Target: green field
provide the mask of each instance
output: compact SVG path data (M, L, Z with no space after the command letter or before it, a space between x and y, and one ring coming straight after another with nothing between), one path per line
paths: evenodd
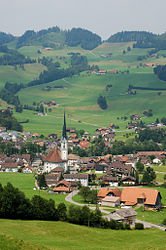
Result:
M98 229L81 226L74 225L62 222L54 222L34 221L4 220L0 219L0 229L3 233L9 237L12 237L16 240L23 240L25 245L27 242L33 246L40 247L43 249L92 249L128 249L133 250L131 249L143 250L141 249L161 250L165 249L166 245L166 241L165 232L154 229L150 230L137 231L133 230L131 231Z
M114 123L121 128L116 132L116 139L125 140L124 134L131 133L130 138L133 138L132 131L126 131L126 126L130 120L130 115L136 113L142 116L144 109L152 109L153 113L153 118L141 117L146 123L154 121L157 117L162 118L166 112L166 106L164 105L166 100L166 91L161 91L159 96L158 91L146 90L136 90L137 94L133 96L126 94L129 84L140 87L161 88L166 88L166 83L157 79L153 72L153 68L144 67L144 63L165 64L166 60L161 51L158 58L153 58L149 57L141 61L137 60L138 56L147 56L149 49L144 49L132 48L133 43L105 43L91 51L85 50L79 47L70 47L64 46L63 49L52 49L48 51L37 45L29 46L25 46L19 49L20 53L33 58L43 57L43 56L52 58L54 62L58 61L62 67L68 67L70 64L70 52L79 53L86 56L90 65L98 65L100 69L112 70L117 69L120 73L116 75L111 74L101 75L90 74L85 72L73 77L59 80L49 83L23 89L18 94L22 103L32 105L33 102L39 102L43 100L47 102L53 100L57 103L57 107L52 109L52 112L48 112L48 116L38 117L34 112L25 110L20 114L14 114L19 121L25 121L28 117L29 123L24 123L24 129L46 135L49 133L56 132L60 135L62 124L62 119L64 106L67 114L71 114L70 118L67 117L67 126L70 126L89 131L92 135L97 127L107 126L111 123ZM25 70L18 69L16 70L10 66L0 66L0 87L3 88L5 81L27 83L39 76L40 72L47 68L37 63L30 65L25 65ZM108 106L107 110L101 110L97 104L97 99L99 95L105 96L107 100ZM54 87L56 85L64 85L63 89L52 89L49 91L44 88L48 86ZM105 91L108 84L112 85L111 90ZM125 121L120 118L125 116L129 118ZM131 46L131 51L127 51L127 46ZM108 53L112 53L112 56L104 57ZM58 34L61 36L57 39L63 40L62 34ZM127 52L123 56L123 49ZM59 56L64 57L63 59L58 59ZM42 54L37 54L39 49ZM130 73L124 73L127 69Z
M24 192L26 197L28 198L32 198L33 195L39 195L44 198L47 199L52 199L55 201L55 205L57 205L62 202L66 204L65 205L69 206L71 204L65 201L65 199L66 195L61 194L55 195L57 194L48 194L47 191L36 190L36 191L32 189L35 187L34 183L35 179L33 175L33 174L14 173L2 173L1 171L0 176L0 182L3 186L7 184L9 182L15 187L20 188L18 189Z

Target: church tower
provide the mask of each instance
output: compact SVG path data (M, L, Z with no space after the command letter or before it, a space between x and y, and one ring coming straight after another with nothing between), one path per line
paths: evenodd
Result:
M68 140L66 132L66 126L65 111L64 113L64 117L63 126L63 130L61 140L61 159L64 160L68 160Z

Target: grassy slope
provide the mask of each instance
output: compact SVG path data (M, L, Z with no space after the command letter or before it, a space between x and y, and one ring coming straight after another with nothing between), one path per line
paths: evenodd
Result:
M84 227L61 222L25 221L0 220L0 230L3 230L3 233L13 237L16 239L20 239L33 244L37 244L39 246L45 247L45 246L49 249L115 249L165 249L166 241L165 232L154 229L153 230L135 231L118 231L99 229Z
M33 174L12 173L2 173L1 171L0 176L0 182L2 185L6 185L8 181L9 182L10 182L14 185L12 186L19 188L19 190L23 191L25 194L27 198L32 198L33 195L39 195L44 198L47 199L52 199L55 201L55 205L57 205L62 202L64 202L68 207L69 203L65 201L65 196L67 195L61 195L49 194L48 195L46 191L34 191L33 188L35 187L34 184L35 179L34 178Z
M157 58L149 58L143 61L137 61L137 57L141 55L147 55L148 49L133 49L129 52L123 55L123 50L127 50L128 46L132 47L132 43L126 43L108 44L106 43L91 51L87 51L77 47L65 47L60 50L55 50L47 51L43 48L39 46L24 46L18 50L25 55L36 58L45 56L52 57L55 61L59 61L62 67L67 67L69 64L69 52L80 53L86 55L90 64L98 64L100 68L109 70L113 69L124 70L130 70L129 74L110 75L100 76L82 74L69 79L56 81L44 85L32 87L27 89L21 90L18 94L23 103L32 104L34 100L38 102L44 99L46 101L55 100L60 106L54 110L46 117L39 117L30 111L25 111L21 114L16 114L16 117L21 121L29 118L30 122L24 125L24 129L46 135L52 132L60 133L61 129L62 117L63 110L65 105L67 113L72 113L72 118L67 120L67 125L87 130L93 134L97 127L106 126L111 122L120 126L120 130L124 131L129 120L124 123L123 119L117 120L117 117L129 116L134 113L142 114L145 109L153 109L154 118L142 118L147 122L154 121L156 117L161 118L166 111L165 103L166 99L166 90L159 96L157 91L147 91L137 90L137 96L131 96L125 94L130 83L136 86L157 87L166 87L166 83L159 81L155 76L152 69L143 67L138 67L140 63L150 62L157 63L165 63L166 59L162 57ZM1 83L1 87L6 80L26 83L38 76L40 72L45 68L37 63L36 66L27 65L25 71L20 70L14 71L13 67L5 66L0 67ZM106 111L100 110L97 104L97 97L101 94L107 97L108 107ZM59 89L48 91L43 90L44 86L52 86L60 84L66 85L65 89ZM107 84L112 84L113 86L109 92L104 91ZM112 56L107 58L101 58L101 54L112 53ZM117 139L124 139L123 132L117 133ZM58 60L56 56L64 56L65 60ZM36 53L39 48L42 54ZM83 123L78 123L79 119Z
M137 90L137 95L133 96L125 95L130 83L136 86L140 86L153 87L157 86L162 88L166 87L166 83L161 82L153 75L152 70L141 68L139 69L133 68L130 74L110 75L101 76L93 75L87 76L84 74L68 79L55 81L51 83L33 87L21 90L19 93L20 100L25 103L32 104L34 100L38 102L42 100L49 101L54 100L60 106L54 110L49 116L40 118L34 116L33 112L29 112L29 116L31 123L25 125L25 129L35 130L38 132L47 134L47 129L54 131L59 132L61 128L61 123L59 123L59 118L55 117L62 117L63 110L65 105L66 112L72 114L72 120L68 118L67 122L68 126L76 126L78 129L83 128L92 132L98 127L107 125L112 122L119 125L121 130L124 130L129 120L125 122L122 120L117 120L117 117L127 116L129 118L131 114L136 113L142 116L142 112L146 109L152 109L153 111L154 117L148 118L142 118L147 122L153 121L157 117L161 118L166 111L166 107L162 104L166 101L166 93L164 90L159 97L158 91L147 91ZM97 99L100 94L106 96L108 104L108 109L104 111L99 108L97 104ZM54 86L55 84L64 85L66 89L56 89L49 91L44 90L44 87L48 86ZM107 84L112 84L112 89L108 92L104 91ZM17 114L17 118L21 119L21 117L26 116L27 111L23 114ZM44 126L39 128L38 123L41 118ZM82 120L83 124L78 124L78 120Z

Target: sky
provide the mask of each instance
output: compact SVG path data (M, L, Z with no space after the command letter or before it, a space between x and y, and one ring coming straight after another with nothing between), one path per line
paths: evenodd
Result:
M0 0L0 30L6 33L10 33L14 35L22 35L27 30L34 30L36 31L54 26L58 26L62 29L70 29L74 27L79 27L87 29L99 35L104 39L108 39L110 35L114 34L123 30L143 30L159 34L166 32L165 12L166 8L166 0L101 0L103 1L95 0Z

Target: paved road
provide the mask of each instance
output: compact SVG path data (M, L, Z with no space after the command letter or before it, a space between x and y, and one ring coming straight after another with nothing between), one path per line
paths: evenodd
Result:
M161 230L166 231L166 227L161 226L147 222L140 220L136 219L136 223L140 223L144 224L144 228L156 228ZM73 201L72 198L74 195L78 194L79 191L78 190L74 190L74 191L70 193L70 194L65 197L65 199L66 201L71 203L75 205L81 206L85 206L85 204L83 204ZM104 215L103 218L107 218L108 220L113 219L114 219L114 215L110 213L111 212L105 210L101 207L99 207L100 211L103 213L107 214L108 215ZM95 207L89 206L90 209L94 210L97 208Z
M72 197L78 193L79 191L78 190L74 190L74 191L69 194L69 195L65 197L65 200L75 205L81 206L85 206L85 204L83 204L76 202L72 200ZM106 214L110 214L110 212L102 209L103 208L99 208L101 212L105 213ZM90 209L95 210L96 208L97 207L88 206Z

